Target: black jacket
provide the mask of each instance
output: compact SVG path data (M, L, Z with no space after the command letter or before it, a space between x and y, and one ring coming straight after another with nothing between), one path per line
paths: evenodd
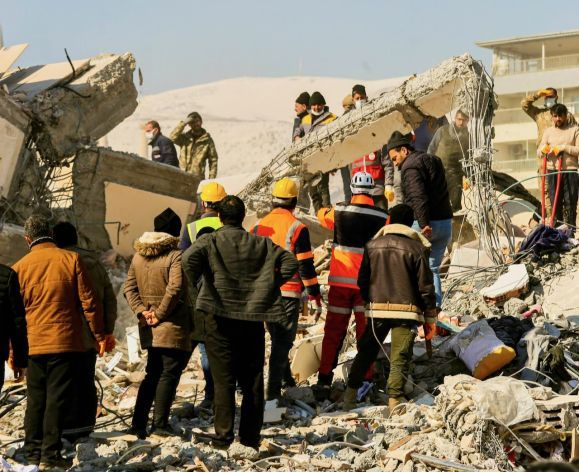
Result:
M7 266L0 264L0 322L2 327L0 330L0 362L4 362L8 357L9 347L9 342L12 346L15 367L23 368L27 367L28 347L26 325L25 310L21 296L20 289L16 272Z
M421 228L429 225L432 220L444 220L452 218L453 214L451 208L445 173L441 159L436 156L414 150L402 163L401 170L402 187L404 196L404 203L412 207L415 217Z
M175 146L169 138L159 133L153 138L150 144L152 147L152 159L153 161L179 167L179 162Z
M280 322L286 317L282 302L280 287L298 271L298 263L296 257L291 253L274 244L269 238L253 235L241 228L227 225L212 233L201 236L184 253L182 259L184 272L192 284L196 284L200 277L204 277L196 302L196 309L219 316L240 320Z

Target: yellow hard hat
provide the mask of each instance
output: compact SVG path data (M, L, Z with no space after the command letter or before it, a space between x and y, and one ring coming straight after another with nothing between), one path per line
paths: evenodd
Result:
M298 187L294 180L287 177L285 177L280 180L276 182L273 188L272 195L273 197L285 199L296 198L298 195Z
M203 188L201 195L201 200L206 202L210 202L212 203L221 201L227 195L223 186L216 182L208 182Z

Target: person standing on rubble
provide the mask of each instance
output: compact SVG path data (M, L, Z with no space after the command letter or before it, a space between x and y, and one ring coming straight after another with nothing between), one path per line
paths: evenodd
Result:
M0 393L2 389L5 376L5 362L8 361L9 366L14 373L14 379L20 382L24 377L27 364L28 352L28 348L25 311L20 292L20 288L17 274L10 267L0 264L0 323L2 327L0 334Z
M316 129L325 126L333 121L338 117L329 111L329 107L327 107L325 99L321 93L317 91L311 95L309 103L310 105L310 112L302 120L300 125L294 133L294 141L299 140ZM319 184L310 183L309 192L312 204L316 213L323 207L327 207L331 205L329 186L329 173L321 173Z
M339 169L342 180L343 189L345 201L350 201L351 197L352 197L350 189L351 173L351 165L347 165ZM351 94L347 94L344 98L342 102L343 112L342 116L346 114L355 109L353 98Z
M552 117L550 111L552 107L558 103L558 94L556 88L548 87L539 90L526 96L521 103L522 110L536 123L537 129L537 149L539 150L543 135L546 129L552 126ZM547 177L539 177L539 182L543 181L545 185L545 193L549 196L549 183ZM545 203L545 214L550 216L551 212L550 199L548 198ZM567 119L568 124L575 124L576 122L574 115L568 112ZM539 155L538 170L538 174L543 175L542 160ZM535 102L543 97L544 100L543 108L536 106ZM539 189L541 184L539 183Z
M205 174L206 166L209 167L208 179L215 179L217 176L218 162L218 157L214 142L211 136L202 126L202 118L200 114L196 112L191 112L184 121L181 121L171 133L170 138L173 142L180 147L180 152L179 161L181 169L194 175L201 180L206 179ZM186 126L189 126L189 131L184 131Z
M371 241L366 244L358 278L358 284L361 296L366 304L366 315L368 319L365 331L358 343L358 351L351 367L347 382L347 387L344 397L344 409L350 410L356 407L357 393L363 382L365 374L375 360L387 335L391 331L390 371L387 382L390 411L404 400L404 388L412 359L413 345L418 325L424 325L425 338L430 341L435 334L437 317L433 276L428 262L430 243L422 234L412 229L414 215L411 207L401 204L392 208L389 218L389 224L381 229Z
M282 300L286 314L285 320L278 322L270 322L266 323L272 342L269 363L269 373L266 400L272 400L281 397L281 388L284 381L291 386L295 386L288 360L288 354L293 345L296 336L301 305L301 295L305 286L309 299L316 302L319 312L322 306L320 290L313 262L313 257L308 228L293 215L297 202L298 190L296 182L286 177L275 183L272 191L273 203L273 210L263 218L249 231L253 234L270 238L273 242L295 255L299 264L299 270L292 278L281 287Z
M31 252L14 264L13 268L17 274L25 309L28 332L29 356L27 374L27 405L24 422L25 426L24 448L28 463L40 465L41 470L53 467L70 467L71 461L61 456L62 443L61 438L66 412L73 400L76 365L78 357L87 350L83 341L84 323L88 325L92 336L98 344L98 352L104 351L105 341L102 308L90 281L90 277L77 253L58 248L54 242L48 219L35 214L26 220L24 227L25 238Z
M430 267L434 275L437 308L442 304L442 288L439 268L446 249L452 237L452 212L444 169L441 159L437 156L417 151L413 147L411 135L395 131L390 137L387 147L389 156L401 172L402 188L405 203L413 209L415 220L413 227L427 237L432 245L429 260Z
M294 276L298 269L298 262L293 254L276 245L268 238L252 235L241 227L245 216L245 205L238 197L230 195L221 200L218 211L223 227L198 239L183 255L183 268L190 282L195 285L202 275L204 279L196 303L196 309L205 314L206 346L215 385L214 420L215 434L211 442L214 447L227 448L234 440L235 401L236 384L240 386L243 395L239 431L240 442L246 446L258 449L264 412L264 380L263 376L265 349L264 322L282 322L286 317L280 287Z
M92 286L96 293L103 310L105 341L104 352L111 352L115 346L115 340L113 333L117 315L117 300L110 279L104 266L100 261L97 254L91 251L78 247L78 236L75 226L68 222L59 222L54 226L52 231L54 241L59 248L72 251L78 254L88 273ZM89 436L95 426L98 401L95 381L96 353L94 342L86 324L82 338L87 351L77 354L75 392L73 405L69 405L65 429L81 429L81 432L67 435L67 439Z
M328 310L325 322L321 359L317 383L314 387L314 393L318 401L326 400L330 394L333 373L338 361L338 356L346 336L352 311L354 312L356 327L356 339L360 339L365 329L364 304L357 282L364 246L386 222L388 215L386 211L375 206L371 195L374 188L373 176L365 172L358 172L353 177L351 182L352 200L347 203L339 203L333 208L322 208L318 213L318 219L324 227L334 231L334 236L328 281L330 288L328 296Z
M553 125L544 131L537 153L538 157L547 160L547 173L548 193L551 206L555 212L555 220L563 222L575 228L577 224L577 207L579 188L579 174L577 173L579 156L579 126L568 122L568 111L566 106L562 104L555 104L550 111ZM561 173L557 171L572 171Z
M217 212L218 204L228 195L222 185L216 182L209 182L204 186L200 196L202 208L203 212L199 219L186 225L179 244L179 248L184 251L189 248L194 241L204 234L210 233L218 229L223 226ZM192 349L198 346L201 357L201 365L203 370L205 383L205 390L204 399L198 407L208 410L213 407L214 393L214 385L205 345L205 333L203 328L204 324L203 317L198 314L194 307L194 302L192 308L194 311L194 327L192 335L193 341ZM197 294L197 288L190 287L190 294Z
M463 178L464 174L461 162L468 154L470 135L469 137L468 124L469 118L462 110L458 110L455 115L453 122L442 126L436 131L426 153L438 156L442 161L445 171L446 178L452 209L455 212L462 209Z
M151 157L153 161L177 167L179 167L179 162L175 146L171 140L163 135L159 124L157 121L151 120L146 123L144 128L145 136L149 145L152 147L152 152Z
M296 115L293 122L292 137L292 142L296 140L296 130L300 127L302 120L310 111L310 104L309 106L310 95L306 90L297 97L295 103L294 108Z
M170 436L175 434L169 424L170 409L173 402L181 375L187 365L191 355L191 309L181 265L181 252L178 248L181 220L169 207L154 219L154 232L145 232L135 243L136 252L130 266L124 288L124 293L128 303L139 322L139 334L141 346L148 351L146 371L146 375L139 388L133 415L130 433L143 440L147 435L147 425L150 410L154 402L154 409L151 433L161 436Z

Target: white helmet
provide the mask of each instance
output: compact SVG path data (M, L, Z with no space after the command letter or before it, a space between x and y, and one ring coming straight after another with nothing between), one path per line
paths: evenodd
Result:
M367 172L360 171L355 173L351 180L351 184L350 187L352 194L370 194L374 187L375 186L373 177Z

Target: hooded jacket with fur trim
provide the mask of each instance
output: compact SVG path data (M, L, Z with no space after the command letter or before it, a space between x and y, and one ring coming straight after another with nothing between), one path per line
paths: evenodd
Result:
M410 320L420 323L425 323L424 311L436 308L433 276L428 260L431 244L424 236L411 228L400 224L392 224L384 227L375 235L374 239L366 244L358 279L361 295L367 303L366 316L380 318ZM432 318L425 322L435 322Z
M168 348L191 351L192 310L187 295L187 286L183 277L181 262L181 251L177 250L179 239L166 233L146 232L134 244L136 252L131 263L124 289L125 296L132 310L139 319L140 338L142 347ZM142 313L149 310L154 310L159 323L152 327L147 325L142 317Z

